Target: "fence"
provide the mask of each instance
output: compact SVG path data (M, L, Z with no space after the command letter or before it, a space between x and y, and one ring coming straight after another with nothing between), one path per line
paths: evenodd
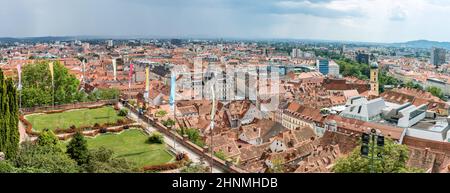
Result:
M140 115L137 109L125 102L124 106L134 113L138 115L139 118L146 122L150 125L155 128L160 132L173 139L178 143L181 144L197 154L202 156L204 158L209 160L213 159L213 165L225 171L232 173L247 173L246 171L239 168L235 166L228 164L224 161L208 153L208 149L202 148L191 142L186 138L184 138L175 132L171 131L166 127L152 118L146 115Z

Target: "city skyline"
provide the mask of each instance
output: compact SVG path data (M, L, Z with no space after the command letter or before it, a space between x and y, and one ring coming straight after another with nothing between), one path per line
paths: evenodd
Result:
M166 1L152 1L133 0L124 2L115 0L110 1L100 0L94 2L85 0L77 1L66 1L43 0L33 1L21 0L12 2L1 0L0 5L0 20L4 26L0 31L0 37L78 36L142 36L228 38L261 39L305 39L387 43L400 42L423 39L446 42L450 41L450 34L446 33L450 27L442 25L450 14L450 2L435 0L399 0L395 1L381 0L368 1L344 0L282 0L278 1L272 0L257 1L253 0L240 1L232 0L195 0L187 2L178 0Z

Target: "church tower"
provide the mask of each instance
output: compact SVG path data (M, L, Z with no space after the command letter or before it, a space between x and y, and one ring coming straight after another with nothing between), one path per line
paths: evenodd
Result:
M370 89L371 89L370 93L375 96L379 96L379 79L378 81L379 74L378 63L376 62L372 62L370 65Z

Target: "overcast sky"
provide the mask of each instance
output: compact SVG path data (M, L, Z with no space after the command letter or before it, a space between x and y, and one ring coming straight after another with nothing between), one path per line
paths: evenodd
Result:
M450 41L450 0L0 0L0 37L96 35L104 36L195 36L225 38L282 38L305 39L346 40L357 41L384 42L398 42L421 39L444 41Z

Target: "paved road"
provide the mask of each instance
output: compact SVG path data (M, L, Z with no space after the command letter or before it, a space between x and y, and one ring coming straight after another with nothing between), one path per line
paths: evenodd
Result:
M178 152L182 152L187 153L190 159L195 163L199 163L201 162L201 158L202 156L192 151L188 148L184 147L182 144L178 143L174 143L173 139L160 132L160 133L164 135L164 139L166 144L172 149L176 149ZM137 114L133 113L130 109L129 111L129 117L140 124L144 126L148 132L158 131L157 130L157 129L151 126L143 120L138 117ZM215 166L213 168L213 173L223 173L223 170ZM209 166L209 162L206 160L204 160L208 163L204 163ZM118 104L122 109L122 104Z

